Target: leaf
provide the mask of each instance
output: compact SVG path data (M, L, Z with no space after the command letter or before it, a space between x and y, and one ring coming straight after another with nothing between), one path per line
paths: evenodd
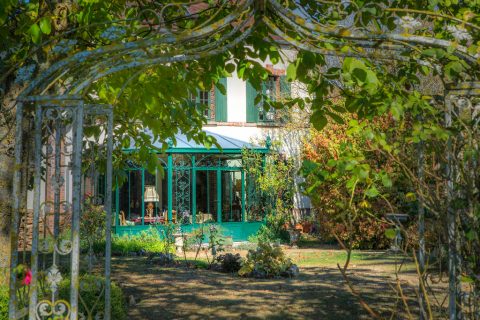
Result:
M473 283L475 282L471 277L462 275L460 281L463 283Z
M392 187L393 183L392 185L392 180L390 178L387 174L383 174L381 180L382 180L382 184L387 188L388 188Z
M233 73L235 70L235 65L231 63L229 63L225 65L225 70L230 73Z
M290 64L287 68L286 73L287 77L287 81L291 81L290 82L295 80L297 76L297 68L295 64Z
M472 229L468 231L465 235L468 240L473 241L475 239L476 235L476 234L475 230Z
M405 197L407 202L412 202L416 201L416 197L415 193L410 192L406 194Z
M332 112L327 111L326 113L337 123L339 124L343 124L345 123L342 117Z
M319 111L315 111L311 116L311 118L310 120L313 126L316 130L320 131L326 126L328 122L326 117L325 117L324 113Z
M373 186L367 190L365 194L366 194L366 196L371 198L375 197L379 195L379 192L375 186Z
M39 24L33 24L29 29L28 33L30 34L32 41L36 44L40 44L41 40L41 31L39 26L37 25Z
M385 230L385 236L389 239L393 240L396 236L397 233L396 229L390 228Z
M49 35L51 32L51 22L50 17L44 17L40 19L40 28L43 33Z

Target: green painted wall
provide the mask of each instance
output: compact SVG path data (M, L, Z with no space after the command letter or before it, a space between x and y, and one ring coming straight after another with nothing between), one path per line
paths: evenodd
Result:
M231 236L233 239L233 241L247 241L249 237L256 234L261 226L265 223L263 222L225 222L227 223L216 224L224 236ZM119 226L115 227L115 233L118 235L133 235L149 229L152 226L144 225L136 225L134 226ZM189 233L198 228L198 225L182 225L181 227L185 233ZM159 225L154 226L160 230L165 226ZM203 226L208 229L209 224L207 223Z

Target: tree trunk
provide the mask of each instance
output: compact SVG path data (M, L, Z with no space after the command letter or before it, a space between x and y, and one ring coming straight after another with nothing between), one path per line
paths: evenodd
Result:
M23 88L17 85L13 85L9 89L4 97L0 97L0 189L0 283L4 283L8 284L10 259L10 233L13 193L12 186L14 169L15 127L15 102L18 95Z
M8 114L2 113L0 116L0 196L0 283L8 283L10 258L10 230L12 206L12 189L14 160L13 156L14 142L14 129L12 119ZM2 103L4 108L6 103Z

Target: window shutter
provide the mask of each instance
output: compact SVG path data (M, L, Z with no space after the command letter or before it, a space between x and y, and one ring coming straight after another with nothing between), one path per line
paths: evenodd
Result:
M290 98L291 96L291 83L287 81L286 76L284 75L280 77L280 93L282 97Z
M220 122L227 122L227 99L226 95L222 94L219 89L215 86L215 121ZM227 90L227 79L225 78L221 78L219 82L224 86L225 90Z
M255 105L254 101L257 94L256 90L255 90L248 80L246 83L246 105L247 103L246 110L246 121L249 123L256 123L258 118L258 111Z

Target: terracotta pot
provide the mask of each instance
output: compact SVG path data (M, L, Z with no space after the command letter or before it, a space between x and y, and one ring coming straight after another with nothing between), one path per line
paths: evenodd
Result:
M312 230L312 223L310 222L303 222L302 225L302 229L304 233L310 233Z
M296 225L295 223L294 229L297 230L302 231L303 229L303 228L302 224L298 223Z

